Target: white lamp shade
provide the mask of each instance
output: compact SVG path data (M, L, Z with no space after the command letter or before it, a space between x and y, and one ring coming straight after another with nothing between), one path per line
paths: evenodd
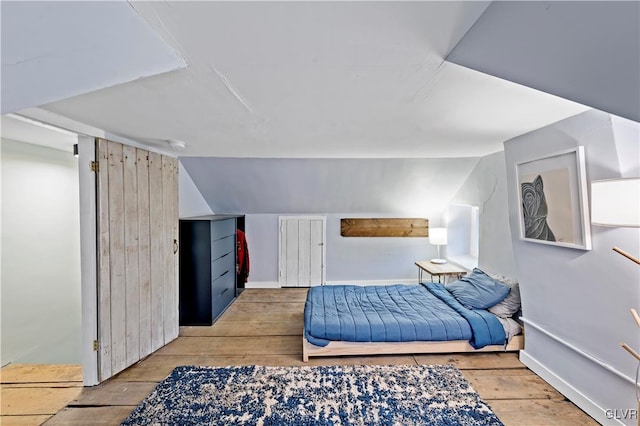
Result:
M593 225L624 227L640 227L640 178L628 178L626 179L615 179L595 181L591 181L591 221Z
M430 244L435 245L447 245L447 228L429 228L429 238Z

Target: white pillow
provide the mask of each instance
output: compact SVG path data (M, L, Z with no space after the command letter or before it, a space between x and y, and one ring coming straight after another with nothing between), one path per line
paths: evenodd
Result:
M509 293L504 300L493 306L488 309L488 311L501 318L510 318L520 310L521 304L521 300L519 286L517 280L500 275L490 274L492 278L506 285L511 288Z
M497 318L502 324L507 338L507 342L510 342L514 336L522 333L522 327L516 321L511 318Z
M495 315L502 318L509 318L519 311L521 306L519 286L517 282L511 289L509 293L505 299L497 304L489 308L488 310Z
M510 287L512 287L516 284L518 284L518 280L513 278L498 274L488 274L490 277L496 280L501 282Z

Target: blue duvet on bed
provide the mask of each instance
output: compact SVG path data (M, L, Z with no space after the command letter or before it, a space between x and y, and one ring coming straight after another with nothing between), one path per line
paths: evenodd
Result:
M489 345L504 344L506 337L503 327L496 317L484 310L470 310L461 305L446 289L441 283L426 283L419 285L362 286L344 285L331 285L311 288L308 293L304 313L304 333L309 342L318 346L326 346L330 341L379 342L436 341L467 340L476 349Z

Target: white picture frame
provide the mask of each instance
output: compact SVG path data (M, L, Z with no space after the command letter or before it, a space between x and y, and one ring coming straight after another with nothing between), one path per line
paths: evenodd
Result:
M520 239L529 242L586 250L592 250L587 193L587 182L585 169L584 146L578 147L562 151L516 164L517 192Z

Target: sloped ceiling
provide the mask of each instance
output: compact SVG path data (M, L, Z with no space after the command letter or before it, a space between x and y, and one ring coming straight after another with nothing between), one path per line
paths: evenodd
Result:
M144 77L185 67L186 63L173 49L166 45L160 36L124 1L95 2L17 1L1 1L0 5L1 25L2 90L1 107L2 114L48 103Z
M640 2L636 1L494 1L448 57L449 61L593 107L640 123Z
M183 157L179 160L215 213L264 213L287 214L330 213L391 213L407 216L414 215L418 217L439 218L451 198L464 182L479 159L473 158L435 159L303 159L219 158Z
M131 5L189 62L187 69L147 78L46 105L46 109L128 138L152 144L164 144L169 138L187 142L186 156L309 158L357 158L462 157L477 156L501 150L502 141L586 110L584 106L451 64L444 63L444 59L488 6L487 2L135 2Z

